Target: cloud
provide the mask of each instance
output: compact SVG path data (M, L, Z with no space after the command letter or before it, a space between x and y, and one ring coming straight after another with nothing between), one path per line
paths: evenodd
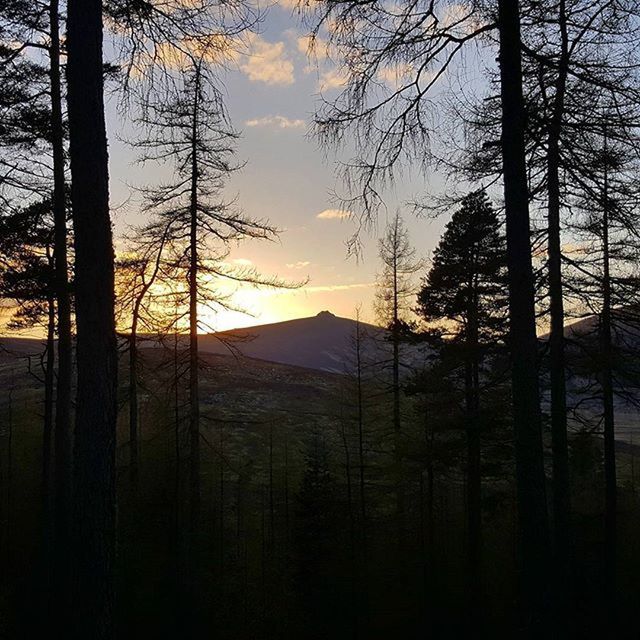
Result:
M319 91L327 91L325 90L340 88L346 86L347 78L344 72L336 68L332 68L321 72L318 84Z
M328 43L323 39L319 37L313 37L309 35L305 35L297 37L296 42L297 48L299 52L312 58L318 61L325 60L328 58Z
M369 288L375 285L373 283L352 283L354 284L328 285L320 285L305 287L301 290L308 293L326 292L345 291L356 289Z
M284 9L292 10L297 9L300 3L301 5L300 0L276 0L276 5L277 5Z
M398 88L415 77L416 70L415 66L409 63L402 63L381 68L377 74L380 79L392 88Z
M253 34L249 40L249 52L241 59L239 66L252 82L262 82L268 85L288 86L294 83L294 67L285 50L285 43L281 41L272 43L265 40L257 34Z
M253 263L250 259L242 258L237 258L232 261L235 265L248 267L253 265Z
M351 211L339 209L326 209L316 215L316 218L325 220L342 219L348 218L352 217L353 213Z
M245 125L249 127L263 127L285 129L297 129L304 128L306 123L303 119L292 119L279 115L272 115L259 118L251 119L246 121Z
M288 263L287 262L286 267L290 269L302 269L310 265L310 261L297 261L299 262L292 263Z

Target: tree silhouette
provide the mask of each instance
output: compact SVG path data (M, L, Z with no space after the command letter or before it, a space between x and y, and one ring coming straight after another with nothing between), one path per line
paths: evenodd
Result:
M467 437L467 499L469 550L469 565L472 599L477 611L480 583L481 525L482 520L481 457L482 422L481 417L481 392L487 393L489 376L487 369L499 343L504 340L506 331L505 321L507 300L505 293L506 268L504 239L499 218L483 190L467 195L452 216L434 253L433 262L418 295L418 311L431 328L438 327L440 336L446 338L442 348L454 353L447 356L450 365L457 360L462 363L463 372L465 426Z
M70 0L67 6L67 38L68 58L66 71L71 171L71 191L75 253L75 276L78 373L74 459L74 554L73 624L76 637L112 638L113 634L115 535L115 449L116 427L117 355L114 313L114 261L109 210L107 140L105 127L102 48L102 4L98 1L83 2Z

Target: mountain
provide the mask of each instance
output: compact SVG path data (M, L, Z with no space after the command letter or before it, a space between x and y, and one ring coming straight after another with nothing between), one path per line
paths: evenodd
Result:
M256 326L200 336L198 349L204 353L221 354L236 352L245 357L304 367L316 370L339 373L352 370L354 362L353 341L356 331L356 320L338 317L328 311L322 311L315 316L276 323ZM360 322L360 329L365 339L363 346L365 360L388 358L388 344L385 339L388 332L380 327Z
M199 351L204 354L221 355L232 354L241 358L256 359L332 373L353 372L355 365L354 340L357 324L355 320L336 316L328 311L322 311L315 316L270 324L260 325L199 336ZM388 339L389 332L383 328L368 323L360 322L361 344L361 358L366 363L389 361L391 345ZM44 341L40 339L14 338L0 338L0 349L16 355L33 355L41 353L44 347ZM146 340L141 340L140 347L146 349L159 346L156 340L148 336ZM404 345L401 349L401 358L406 362L410 361L412 350ZM181 341L186 342L187 336L182 336Z

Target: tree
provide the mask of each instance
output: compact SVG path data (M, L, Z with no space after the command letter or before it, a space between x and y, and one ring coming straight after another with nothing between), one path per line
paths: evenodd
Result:
M238 136L229 124L209 57L202 51L202 57L187 56L171 90L163 96L146 104L140 120L144 133L136 145L143 150L143 161L169 163L173 169L174 181L156 188L145 188L145 211L151 218L141 231L155 249L159 266L158 281L173 284L172 294L179 308L178 323L184 318L188 323L189 367L189 528L191 540L190 557L187 561L191 575L192 601L199 594L195 584L197 569L195 542L199 526L200 494L200 408L199 387L200 363L198 349L199 333L205 330L216 332L202 315L201 310L237 309L233 299L234 287L242 284L248 286L299 286L261 275L253 268L238 268L225 261L231 245L250 238L271 240L277 237L277 229L264 220L251 218L223 199L222 192L227 176L236 169L232 162L235 141Z
M414 2L397 10L382 3L363 3L352 0L320 3L313 35L330 22L329 38L339 55L346 80L344 91L317 116L318 134L323 141L341 143L347 130L355 131L357 158L347 164L346 173L357 190L353 198L363 206L366 224L381 203L380 186L393 177L395 168L413 160L424 167L431 158L428 144L437 127L438 116L432 108L433 88L469 45L498 30L501 107L499 125L505 201L510 301L510 343L513 363L512 384L518 494L525 593L522 602L538 615L544 610L541 594L546 593L546 560L548 553L548 529L537 366L537 349L525 148L525 115L521 58L520 9L518 0L498 0L497 17L493 7L474 2L456 11L448 3ZM398 82L390 86L380 81L380 71L395 70Z
M379 241L379 255L383 268L376 284L376 308L378 317L384 327L390 331L390 339L392 346L392 389L395 468L394 472L396 488L396 506L398 526L402 528L402 520L405 512L401 474L401 469L403 453L401 415L400 358L400 349L402 336L408 328L412 304L416 291L411 279L422 266L421 261L416 259L415 250L410 245L408 233L398 212L391 221L388 225L384 235Z
M56 425L52 430L55 452L53 482L55 510L46 509L44 526L47 531L51 525L47 520L52 517L56 543L56 554L45 553L46 560L52 559L54 564L53 576L61 585L65 583L64 575L68 569L69 527L71 503L71 382L72 374L71 305L69 281L67 224L68 206L65 171L65 127L62 102L63 86L60 70L61 49L59 2L53 1L35 7L19 1L1 9L3 38L11 39L7 46L3 46L0 65L3 77L5 115L7 126L3 132L3 144L7 146L6 155L0 162L4 170L3 187L19 199L37 203L46 198L50 203L53 214L46 219L53 233L53 260L55 275L52 291L56 303L49 306L52 329L57 333L57 373L53 369L55 357L53 335L49 337L51 349L47 359L51 369L46 376L56 376L54 418L52 394L50 414ZM54 594L64 593L66 588L52 588ZM53 377L47 387L53 395Z
M226 177L233 169L230 158L237 135L228 127L219 94L203 67L203 60L196 60L186 69L184 83L170 101L151 105L143 120L152 135L138 144L149 151L148 159L171 158L176 167L177 182L154 191L148 190L147 211L158 214L146 229L148 233L164 239L163 261L187 276L187 286L184 292L188 302L190 365L190 411L192 508L197 512L199 497L199 470L198 333L204 326L198 315L198 305L232 305L229 299L201 284L202 277L271 284L248 269L242 273L226 269L222 263L229 244L249 237L269 239L275 237L276 229L265 222L249 218L220 200L220 193Z
M115 456L117 369L117 350L114 316L114 262L109 209L107 142L104 115L102 40L102 2L70 0L67 7L67 41L68 59L66 71L71 171L71 193L76 267L75 272L78 383L77 388L74 460L74 568L73 593L75 634L79 638L113 638L113 569L115 557Z
M437 328L441 343L441 348L450 352L447 358L450 367L457 361L462 364L464 395L464 419L467 438L467 461L466 470L469 566L472 597L477 608L480 582L480 570L482 506L482 483L481 451L482 447L481 390L486 393L491 375L490 364L506 334L505 315L507 302L505 294L506 268L504 238L501 229L502 225L485 192L480 190L466 196L452 216L434 253L433 262L418 294L418 311L432 331Z
M539 241L546 242L547 259L540 297L541 304L548 300L549 330L548 348L549 356L550 413L552 440L553 510L558 596L562 598L571 591L569 578L572 553L568 459L565 342L564 330L566 316L563 271L567 263L562 249L570 223L572 192L579 191L589 169L579 156L581 132L591 131L600 126L600 102L603 94L620 106L608 115L611 121L633 123L630 106L637 103L635 72L636 25L630 18L634 13L633 2L596 3L580 0L562 0L550 6L532 2L522 2L523 38L523 78L526 109L526 148L530 195L546 212L546 223L539 233ZM473 105L468 121L472 135L467 128L460 165L465 167L465 175L475 180L499 177L501 172L499 145L494 142L500 137L499 96L489 95L482 105ZM474 153L469 154L469 139ZM558 605L560 615L565 607Z
M401 430L400 399L400 348L402 333L410 324L411 307L417 289L410 279L422 268L422 262L415 257L415 249L410 246L408 233L398 212L397 213L388 225L384 235L379 241L379 255L383 268L376 284L376 309L378 317L384 327L388 328L391 333L390 338L393 350L392 359L393 421L397 438Z
M139 471L139 417L138 392L140 384L139 333L142 327L151 332L161 336L165 333L163 325L165 318L158 318L150 307L155 303L150 293L160 276L162 264L161 259L166 238L160 238L157 246L154 238L148 238L138 235L133 240L135 251L119 260L116 266L117 316L120 322L129 322L129 334L127 338L127 344L129 360L128 385L129 417L129 475L133 484L137 484Z
M55 436L55 483L56 506L55 513L57 546L60 551L60 562L55 574L62 572L69 559L64 551L68 547L72 484L72 444L71 421L72 381L72 313L69 278L67 217L68 213L68 200L66 178L65 139L65 125L63 116L61 64L60 17L58 0L49 0L49 89L51 105L50 114L50 138L52 157L52 200L54 240L55 285L57 312L58 361L56 389Z
M42 358L44 365L44 412L42 458L42 485L43 525L45 545L44 554L50 554L50 519L53 500L51 481L52 448L54 433L55 318L56 311L55 302L53 253L53 236L51 228L51 201L45 200L34 202L26 207L4 215L0 220L0 291L4 299L11 300L15 306L8 328L17 329L44 327L46 331L46 346Z
M588 402L587 422L601 422L604 444L605 507L604 518L605 543L604 547L606 600L611 622L615 622L616 567L617 559L617 498L618 488L615 438L616 407L615 398L630 399L629 388L637 385L636 349L633 338L640 326L638 312L638 240L640 233L636 218L640 194L637 176L637 139L620 125L618 108L610 118L606 97L602 102L601 131L585 133L576 149L584 164L579 194L574 197L573 204L578 214L573 229L582 254L570 257L572 277L569 283L573 301L584 313L593 314L597 321L591 331L578 331L579 347L589 362L582 372L585 378L595 380L599 408ZM592 383L585 390L587 395L593 394Z
M544 600L548 591L548 546L549 532L546 499L537 362L534 285L531 254L527 175L525 151L525 113L522 88L520 9L518 0L498 0L500 85L501 95L501 145L506 224L510 333L509 338L512 366L512 389L516 472L524 586L523 602L526 613L526 625L535 629L539 627L544 615Z

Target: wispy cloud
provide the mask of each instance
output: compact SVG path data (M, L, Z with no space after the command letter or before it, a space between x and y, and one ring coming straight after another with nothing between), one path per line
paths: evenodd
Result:
M328 58L329 49L327 41L319 37L313 37L309 35L298 36L296 40L297 48L300 53L307 55L318 61L325 60Z
M344 87L346 85L347 79L343 71L337 68L332 68L321 72L318 82L318 90L323 91Z
M343 219L349 218L353 215L351 211L339 209L326 209L316 215L318 219L326 220Z
M302 290L308 293L328 292L341 291L346 291L354 289L363 289L373 287L375 283L352 283L354 284L315 285L317 286L304 287Z
M381 68L378 72L378 78L393 88L398 88L412 79L415 74L416 70L415 66L409 63L401 63Z
M300 3L300 0L276 0L275 4L279 6L284 9L293 10L297 8Z
M237 258L232 261L234 265L247 267L253 265L253 263L250 259L244 258Z
M299 129L304 128L306 123L303 119L291 119L287 117L279 115L272 115L259 118L251 119L246 121L245 125L249 127L262 127L284 129Z
M239 66L252 82L261 82L270 85L288 86L295 82L293 62L288 58L284 41L274 42L268 42L255 33L249 40L249 52L240 62Z
M310 261L297 261L299 262L292 263L288 263L287 262L286 267L290 269L302 269L310 265Z

